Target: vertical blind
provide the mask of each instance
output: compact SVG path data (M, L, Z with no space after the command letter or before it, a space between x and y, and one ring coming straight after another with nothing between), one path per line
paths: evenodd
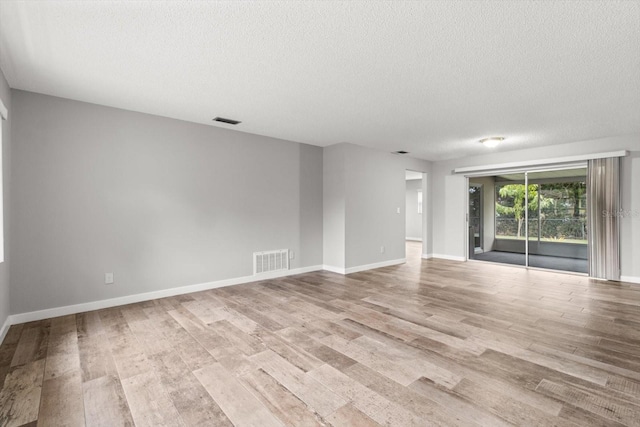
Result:
M610 280L620 280L619 220L620 202L620 157L606 158L588 160L587 192L588 213L587 217L589 257L589 273L591 277Z

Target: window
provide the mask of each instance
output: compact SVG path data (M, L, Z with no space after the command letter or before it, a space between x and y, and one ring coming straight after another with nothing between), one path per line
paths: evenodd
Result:
M524 239L525 228L524 224L525 216L525 184L508 184L496 185L496 207L495 211L496 219L496 238ZM529 185L528 198L529 216L537 210L537 185Z
M587 244L586 215L586 184L584 181L558 182L534 184L528 184L528 220L529 239L550 242L560 242L582 244ZM496 238L511 239L524 239L525 229L524 225L525 215L525 184L509 184L496 185Z
M540 204L539 237L541 241L559 241L570 243L587 244L586 217L586 182L565 182L561 183L540 184Z

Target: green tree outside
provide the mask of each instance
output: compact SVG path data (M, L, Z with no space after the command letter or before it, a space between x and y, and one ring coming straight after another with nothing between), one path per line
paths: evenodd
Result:
M516 219L517 223L517 238L521 237L522 226L525 216L525 185L521 184L510 184L502 186L499 190L498 193L501 198L513 201L511 206L496 202L496 213L500 216L510 216ZM538 209L538 184L530 184L528 194L528 208L530 212L535 213Z

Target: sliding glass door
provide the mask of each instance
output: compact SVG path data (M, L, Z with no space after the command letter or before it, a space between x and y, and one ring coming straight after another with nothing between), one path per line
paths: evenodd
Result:
M571 168L516 172L469 178L469 258L474 259L519 265L584 273L588 273L587 254L587 214L586 167L581 166ZM483 197L478 197L478 183L482 183Z
M469 254L472 258L475 254L483 252L483 205L482 184L469 183Z
M516 173L512 174L503 174L494 177L495 193L495 237L492 254L487 256L488 260L505 263L526 266L526 212L527 206L525 180L525 173Z
M588 273L587 254L587 230L586 226L587 214L586 168L527 172L529 199L527 227L527 265L533 267L570 271L584 273Z

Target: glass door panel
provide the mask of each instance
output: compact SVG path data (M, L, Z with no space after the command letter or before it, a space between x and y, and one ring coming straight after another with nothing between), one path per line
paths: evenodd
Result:
M586 168L573 169L553 170L527 173L529 196L527 249L527 265L534 267L587 273L586 208Z
M544 173L530 172L527 173L528 190L528 198L527 223L528 227L527 238L527 266L542 267L535 264L539 261L538 255L540 251L540 228L542 216L540 210L540 206L543 201L540 196L540 180Z
M484 256L491 257L491 261L500 262L524 266L526 262L526 238L525 197L526 193L525 182L525 172L521 173L498 175L494 177L494 207L493 212L495 217L493 246L488 253L486 247Z
M469 258L474 258L477 253L482 253L483 237L482 233L483 225L483 208L482 185L470 183L469 186Z

